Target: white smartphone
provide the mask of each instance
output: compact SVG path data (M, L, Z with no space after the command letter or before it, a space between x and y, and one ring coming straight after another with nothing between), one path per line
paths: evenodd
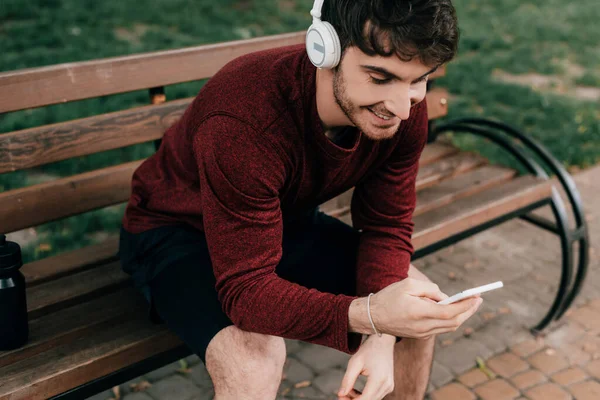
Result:
M503 281L498 281L493 283L469 289L458 293L441 301L437 304L451 304L469 297L503 287Z

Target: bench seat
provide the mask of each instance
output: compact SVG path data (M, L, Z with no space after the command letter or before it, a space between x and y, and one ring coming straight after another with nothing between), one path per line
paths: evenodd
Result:
M162 325L154 325L148 321L143 297L132 288L128 276L121 271L116 255L119 240L113 237L104 243L30 263L22 268L28 284L27 297L30 322L30 341L23 347L14 351L0 352L0 399L45 399L90 382L89 395L188 355L189 351L178 338ZM435 142L427 146L421 158L417 186L417 206L414 217L415 229L413 241L419 257L438 248L451 238L465 237L487 226L545 204L551 197L553 183L529 175L517 176L516 171L502 167L488 165L485 159L472 153L462 152L448 144ZM348 192L322 205L322 210L349 223L351 218L349 203L352 192ZM118 377L121 381L104 380L94 386L94 380L114 373L123 368L129 368ZM80 391L77 398L82 398L84 392ZM135 363L146 360L143 365Z

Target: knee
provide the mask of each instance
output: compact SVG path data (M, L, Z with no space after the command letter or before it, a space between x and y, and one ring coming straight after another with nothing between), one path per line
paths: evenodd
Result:
M244 331L234 326L229 326L221 331L212 339L207 348L206 355L206 367L213 381L216 390L220 389L229 391L236 387L254 387L257 391L276 393L280 383L286 358L286 350L283 338Z

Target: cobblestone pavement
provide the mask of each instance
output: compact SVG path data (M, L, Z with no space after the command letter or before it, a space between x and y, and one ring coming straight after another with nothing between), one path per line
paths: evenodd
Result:
M590 226L592 251L589 274L581 294L567 316L547 329L543 337L535 338L527 330L542 318L554 298L560 271L560 245L557 237L519 220L513 220L420 260L415 264L448 294L470 287L498 280L504 280L505 288L484 295L485 301L478 313L467 322L460 331L439 336L436 345L436 353L428 393L428 400L473 400L528 399L532 400L577 399L600 399L600 276L596 273L600 267L600 166L578 173L576 181L581 192ZM279 391L281 399L335 399L333 392L338 389L349 356L325 347L286 340L288 353L284 378ZM171 364L121 385L118 391L108 391L89 398L95 400L119 399L128 400L188 400L211 399L213 394L211 382L202 363L194 355L183 362ZM478 368L476 364L477 356L484 360L484 368ZM364 385L364 378L357 387Z

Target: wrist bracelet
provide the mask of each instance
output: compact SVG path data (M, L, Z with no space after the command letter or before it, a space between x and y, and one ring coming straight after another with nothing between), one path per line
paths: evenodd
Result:
M377 330L372 319L370 311L370 299L373 294L373 293L368 294L367 305L368 317L370 322L375 333L380 337L383 335L379 332Z

